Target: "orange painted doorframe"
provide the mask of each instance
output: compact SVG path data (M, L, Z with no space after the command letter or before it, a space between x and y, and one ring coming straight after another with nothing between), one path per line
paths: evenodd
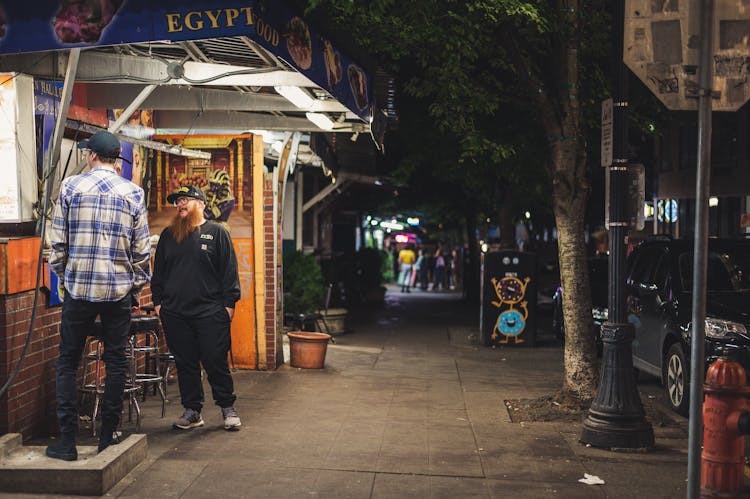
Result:
M258 369L257 356L255 311L254 272L254 242L252 238L235 238L233 243L237 258L241 292L241 300L236 303L235 314L231 325L232 353L236 367L250 369Z

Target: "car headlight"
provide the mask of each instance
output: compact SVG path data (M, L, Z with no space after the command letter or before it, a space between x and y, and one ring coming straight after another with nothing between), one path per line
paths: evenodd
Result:
M723 339L731 337L737 334L743 334L747 333L747 328L742 324L730 321L714 318L707 317L705 320L705 333L706 337L717 339Z

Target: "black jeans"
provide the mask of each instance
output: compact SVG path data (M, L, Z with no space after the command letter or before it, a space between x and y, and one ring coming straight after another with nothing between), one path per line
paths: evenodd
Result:
M56 363L56 399L59 428L61 433L73 433L77 430L78 420L76 373L79 365L87 336L94 334L93 327L98 314L101 319L100 339L104 341L104 352L103 357L106 367L105 387L102 399L102 421L115 426L119 423L128 362L126 358L125 349L130 327L131 294L116 302L94 302L73 299L66 292L63 303L59 351L59 357Z
M160 315L170 352L174 355L178 376L178 383L183 407L201 412L204 400L204 394L201 376L201 362L205 370L215 403L222 408L232 406L236 399L233 386L233 381L229 368L227 358L230 346L230 319L224 308L212 315L204 317L188 318L173 314L161 308Z

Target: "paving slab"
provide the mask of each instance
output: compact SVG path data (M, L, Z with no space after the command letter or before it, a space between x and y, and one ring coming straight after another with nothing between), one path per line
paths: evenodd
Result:
M78 459L74 461L64 461L47 457L45 453L46 446L23 446L20 434L6 434L0 438L0 491L39 494L101 495L105 493L140 463L147 455L147 435L131 435L118 444L110 447L97 454L97 446L78 446Z
M351 330L328 346L325 370L296 369L285 365L271 372L237 371L234 375L238 411L244 424L239 432L224 432L218 409L211 403L209 386L204 384L207 400L202 414L207 426L186 432L171 430L171 421L181 414L176 384L170 384L166 418L160 418L160 400L150 396L143 404L142 430L149 437L148 456L107 493L107 497L233 497L269 499L298 497L343 498L517 498L562 497L567 498L684 497L687 468L687 420L665 410L650 413L658 445L648 453L624 453L586 447L578 442L581 422L512 423L503 400L551 395L562 386L563 351L543 318L539 319L538 348L489 348L476 343L478 308L464 303L460 293L413 292L407 295L390 286L383 308L351 310ZM657 383L647 380L638 383L642 398L661 408L663 391ZM588 485L578 482L588 472L606 481L601 485Z

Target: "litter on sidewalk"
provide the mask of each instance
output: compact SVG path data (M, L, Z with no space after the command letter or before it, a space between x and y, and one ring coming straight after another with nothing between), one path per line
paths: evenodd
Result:
M588 474L589 473L584 473L584 478L579 479L578 481L585 484L590 485L600 485L605 484L605 481L601 479L597 476Z

